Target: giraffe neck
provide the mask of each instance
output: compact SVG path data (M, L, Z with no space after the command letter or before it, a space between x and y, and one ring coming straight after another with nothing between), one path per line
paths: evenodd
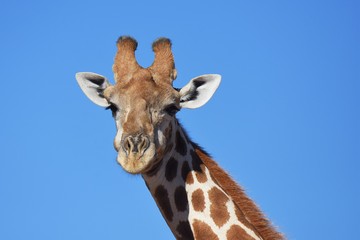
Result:
M178 239L281 239L280 233L273 238L264 237L262 234L250 220L251 216L246 215L250 212L260 212L252 201L245 196L241 188L205 153L196 145L189 140L185 132L176 119L173 123L172 141L173 146L155 166L152 170L147 173L142 175L146 184L157 204L163 216L174 235ZM226 191L233 191L236 186L239 190L242 198L246 198L238 201L234 201L233 196ZM223 178L222 174L225 174L231 181L229 186L223 183ZM245 203L243 210L240 204L241 200ZM261 222L260 226L268 223L265 218L265 222ZM262 232L266 233L267 229Z

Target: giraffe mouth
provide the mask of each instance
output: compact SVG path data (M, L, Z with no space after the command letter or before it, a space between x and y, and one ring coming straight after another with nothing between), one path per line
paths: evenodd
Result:
M122 167L125 171L131 174L139 174L144 173L149 166L154 160L156 155L154 144L151 144L145 152L131 153L127 154L126 152L121 149L119 149L117 159L117 161Z

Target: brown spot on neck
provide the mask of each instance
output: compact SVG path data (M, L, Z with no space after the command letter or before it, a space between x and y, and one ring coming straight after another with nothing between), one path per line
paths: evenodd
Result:
M192 233L190 225L188 221L180 221L176 229L176 230L180 235L180 237L176 239L181 240L193 240L194 238L193 233Z
M245 230L240 227L241 226L236 225L232 225L228 231L227 232L226 236L228 240L253 240L254 238L248 235Z
M213 231L210 226L205 223L204 222L199 220L195 220L192 225L193 226L194 236L196 240L219 240L219 239L215 233Z
M175 204L178 211L183 212L187 210L188 208L188 201L187 194L185 188L186 187L180 186L175 189L174 197L175 201Z
M165 217L168 222L171 222L173 219L173 212L170 203L168 192L162 185L159 185L156 189L154 195L156 201L162 213Z
M178 162L175 158L171 157L168 161L165 168L165 176L166 180L170 182L176 177L177 173Z
M211 188L208 193L209 195L209 199L211 203L210 210L210 215L213 220L218 227L222 227L230 218L230 215L227 208L226 203L230 200L221 190L216 187Z
M205 207L205 201L204 192L200 189L196 189L192 194L191 200L194 210L197 211L201 212L204 211Z

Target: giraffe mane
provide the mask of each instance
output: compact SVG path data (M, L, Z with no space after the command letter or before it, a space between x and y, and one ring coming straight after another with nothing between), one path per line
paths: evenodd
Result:
M200 146L193 142L192 143L197 154L208 169L211 175L214 179L219 185L231 198L234 202L243 212L245 216L256 229L264 240L276 240L285 239L285 237L274 228L271 223L264 215L260 210L256 204L246 195L244 190L231 178L229 174L224 171L211 157L208 153L203 150Z

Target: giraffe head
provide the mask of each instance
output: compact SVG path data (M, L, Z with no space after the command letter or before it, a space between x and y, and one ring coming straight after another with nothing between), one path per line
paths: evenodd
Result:
M116 123L117 131L114 141L114 147L118 153L117 160L126 171L133 174L144 173L152 169L155 163L161 160L164 155L171 147L173 139L171 135L176 113L183 108L196 108L205 104L213 95L220 83L221 79L220 75L213 74L203 75L193 79L181 89L176 89L171 85L176 76L176 72L173 55L171 49L171 43L169 39L161 38L155 41L152 46L155 56L153 64L147 68L142 67L136 62L135 51L137 47L137 41L130 37L120 37L117 42L117 51L113 67L115 82L113 86L105 77L95 73L87 72L80 72L76 74L76 78L82 90L91 101L100 106L111 109Z

